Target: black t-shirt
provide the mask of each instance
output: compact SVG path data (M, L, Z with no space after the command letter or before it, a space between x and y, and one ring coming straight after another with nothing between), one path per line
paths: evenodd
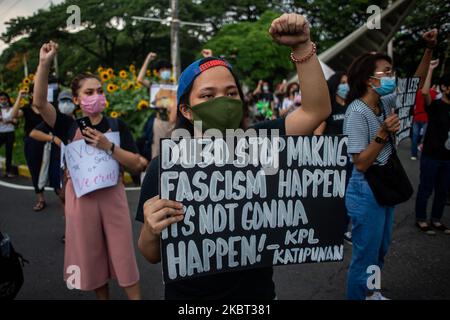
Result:
M55 125L52 131L64 144L67 144L69 140L73 139L73 137L69 137L71 131L74 132L76 131L70 129L77 125L74 118L58 112L56 120ZM118 126L120 137L120 147L125 150L135 153L139 153L137 147L130 131L126 123L119 119L118 120ZM92 128L101 132L106 133L110 128L107 118L103 116L99 124L92 126Z
M25 136L28 137L32 130L42 122L43 120L40 114L35 113L31 106L27 106L23 108L22 109L24 120L24 124Z
M165 284L165 299L170 300L197 299L210 299L214 300L225 299L254 299L271 300L275 298L275 286L272 279L273 273L273 267L267 267L240 271L236 271L204 276L193 279L183 280L171 283ZM151 161L142 184L140 197L136 215L136 220L144 222L143 207L144 203L149 199L159 194L159 155ZM284 119L278 119L271 121L266 121L256 124L253 128L258 129L279 129L279 135L285 135L285 123Z
M438 160L443 160L450 161L450 151L445 147L447 140L450 140L450 105L440 99L438 100L434 100L429 106L424 107L428 115L428 124L423 145L423 155Z
M325 134L343 134L343 125L348 105L343 106L339 104L334 100L333 99L332 106L332 111L329 117L327 118L326 123L326 127L324 133Z

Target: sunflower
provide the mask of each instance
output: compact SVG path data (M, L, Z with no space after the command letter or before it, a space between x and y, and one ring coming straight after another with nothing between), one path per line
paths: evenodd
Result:
M131 64L129 67L129 71L133 73L137 70L136 69L134 65L135 64Z
M105 69L101 66L97 68L97 71L100 75L104 70Z
M105 108L109 108L109 104L110 105L108 100L106 100Z
M128 76L127 72L125 70L121 70L119 73L119 75L122 79L126 79Z
M142 87L140 83L136 82L134 86L134 89L137 90L141 88Z
M30 90L28 86L25 86L21 88L21 90L27 93L29 93L29 89Z
M109 80L110 78L110 74L109 76L108 72L104 71L102 71L100 77L103 82L105 82Z
M107 90L110 94L111 93L115 92L118 88L117 86L111 83L110 82L107 86Z
M12 104L15 104L16 99L13 97L11 97L10 100Z
M119 113L115 111L113 111L110 113L110 117L113 118L118 118L119 117Z
M147 77L151 77L151 72L152 71L148 70L147 69L146 74Z
M27 100L26 100L22 98L20 101L20 106L22 107L26 105L27 104Z
M137 110L141 110L146 109L149 107L149 102L146 100L142 100L138 103L137 108Z
M28 79L31 81L35 80L34 79L34 75L35 74L31 73L28 75Z
M28 86L31 82L30 79L26 78L24 79L23 79L22 83L24 86Z
M121 85L121 89L124 91L128 90L128 85L125 83Z
M114 70L112 68L108 68L107 71L107 72L109 76L113 76L114 74Z
M128 89L133 89L134 87L134 83L130 81L128 83Z
M152 72L154 77L159 77L158 71L155 69L154 68Z

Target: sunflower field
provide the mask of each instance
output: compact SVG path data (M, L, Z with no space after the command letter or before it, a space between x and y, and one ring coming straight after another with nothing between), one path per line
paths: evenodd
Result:
M123 69L116 71L111 68L98 67L97 73L102 82L104 91L107 99L107 107L104 113L113 118L119 118L127 123L136 138L142 134L144 126L148 118L154 110L149 108L149 93L148 89L137 82L137 73L135 65L130 65L127 70ZM147 70L147 78L154 82L159 80L156 71Z

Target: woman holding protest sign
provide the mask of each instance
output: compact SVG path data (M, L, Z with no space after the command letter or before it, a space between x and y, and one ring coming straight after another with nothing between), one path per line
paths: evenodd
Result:
M97 170L95 180L85 172L83 176L76 172L76 168L70 171L65 191L65 207L66 225L65 270L64 277L70 287L85 290L94 290L98 299L109 299L108 282L110 278L117 278L119 285L124 288L130 299L140 299L139 276L132 241L132 230L125 190L120 174L117 170L107 176L102 170L107 164L126 167L133 171L137 172L144 169L131 134L124 122L108 118L102 115L106 102L101 82L97 77L91 74L81 74L75 77L71 86L74 103L80 106L85 117L78 123L70 116L58 112L47 100L47 90L48 74L53 60L58 50L58 45L52 41L43 45L40 51L40 60L35 79L35 86L33 104L38 109L44 120L52 129L54 135L61 139L66 148L77 145L79 154L76 167L82 167L89 154L98 154L99 156L89 170ZM78 197L77 189L98 183L98 189ZM105 187L102 183L108 176L112 177L110 187ZM66 164L73 160L75 154L66 154ZM109 140L115 139L121 143L114 143ZM84 184L75 183L79 178ZM120 136L120 140L112 137Z
M409 199L413 192L411 185L396 154L393 136L400 128L400 121L394 110L396 103L396 80L390 56L379 53L366 53L354 60L347 73L350 90L347 100L350 102L344 122L344 134L348 135L348 153L354 165L346 194L346 206L352 222L352 259L348 273L347 298L358 300L386 300L379 291L377 283L368 283L369 277L382 268L390 242L392 230L394 206ZM421 62L415 74L421 77L419 88L423 85L432 55L432 49L437 43L437 29L423 34L427 47Z
M217 129L224 133L226 129L242 128L244 96L230 64L224 60L213 57L208 57L196 61L186 68L180 77L177 95L178 128L183 128L192 135L203 134L198 127L194 127L193 122L201 121L203 131L209 129ZM316 54L316 47L310 38L309 24L303 16L296 14L284 14L273 21L269 31L275 41L292 49L291 60L295 63L300 82L300 88L303 93L303 107L296 110L286 117L256 124L255 129L277 129L280 135L309 135L329 115L331 108L325 79ZM247 298L260 299L272 299L276 297L274 284L272 279L273 269L269 267L243 271L236 271L166 284L165 289L165 299L219 299L224 298L243 299ZM160 199L158 187L159 180L158 159L154 159L147 170L143 185L136 219L144 223L138 243L140 251L152 264L161 261L160 242L160 233L170 225L183 220L183 204L171 200Z

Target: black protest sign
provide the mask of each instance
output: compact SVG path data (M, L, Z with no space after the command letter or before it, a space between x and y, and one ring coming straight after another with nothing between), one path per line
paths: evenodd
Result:
M183 203L185 210L184 220L168 227L162 232L161 251L164 279L165 283L208 274L277 265L343 261L343 234L346 227L344 198L346 181L347 149L347 136L285 136L279 137L236 137L224 139L182 139L176 142L169 139L161 140L160 173L160 198L175 200Z
M395 110L400 120L400 128L396 135L396 144L400 143L404 139L410 136L410 130L412 126L413 116L416 99L416 94L419 89L420 77L413 77L411 78L401 78L397 79L397 89L396 106Z

